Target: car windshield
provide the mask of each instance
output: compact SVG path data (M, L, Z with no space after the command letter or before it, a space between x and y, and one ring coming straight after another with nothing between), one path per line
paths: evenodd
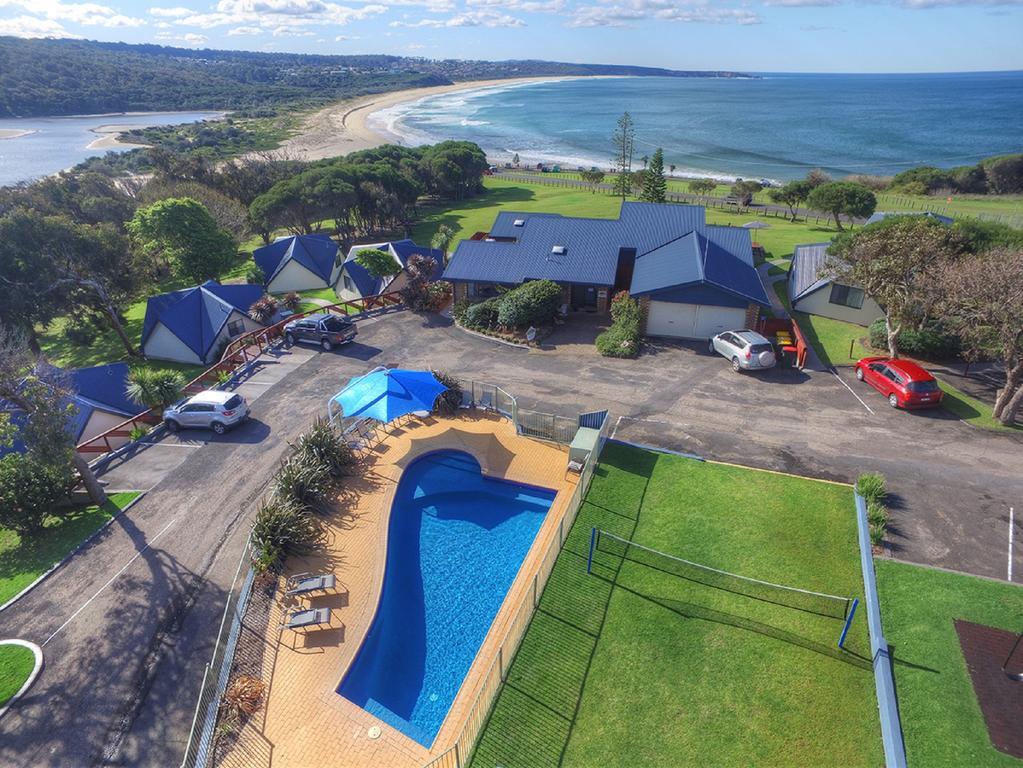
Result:
M233 409L241 405L242 401L241 396L236 394L224 403L224 408L227 410Z
M937 392L939 389L937 382L933 380L928 381L916 381L908 383L908 390L917 393L930 393Z
M337 317L330 317L323 321L324 328L329 331L338 331L345 330L350 325L350 321L346 319L343 320Z
M751 345L751 353L758 354L766 352L772 352L773 348L771 344L767 343L756 343Z

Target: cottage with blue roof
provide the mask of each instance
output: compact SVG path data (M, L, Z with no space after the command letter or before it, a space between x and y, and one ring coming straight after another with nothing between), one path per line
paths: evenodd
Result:
M455 299L494 296L498 286L515 286L529 280L550 279L562 285L565 305L574 310L608 312L611 295L625 289L640 301L646 335L698 339L706 339L724 330L751 327L769 301L753 262L751 237L747 229L706 224L706 210L700 206L630 202L623 202L618 219L577 218L545 213L500 213L486 239L461 241L442 277L455 285Z
M793 310L866 326L885 314L881 307L859 287L838 282L827 266L827 251L830 243L796 245L788 277L789 294Z
M252 257L263 273L267 292L276 294L334 287L340 267L337 244L327 234L315 233L276 238L273 243L255 250Z
M405 285L407 273L403 272L411 255L416 254L433 258L438 265L433 279L440 279L443 269L443 250L421 247L408 238L398 241L355 245L349 251L335 286L335 291L341 299L352 300L399 290ZM374 278L355 260L358 254L365 250L380 250L390 254L401 271L392 277Z
M227 341L249 331L256 330L264 326L248 317L248 309L264 294L261 286L241 284L223 285L211 280L202 285L153 296L148 300L140 345L147 358L203 365L214 363Z

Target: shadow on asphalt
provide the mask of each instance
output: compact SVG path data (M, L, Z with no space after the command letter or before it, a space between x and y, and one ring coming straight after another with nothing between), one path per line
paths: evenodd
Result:
M271 429L269 425L259 420L251 417L237 427L221 435L217 435L210 430L192 430L197 435L203 436L208 442L215 443L255 444L261 442L269 436Z

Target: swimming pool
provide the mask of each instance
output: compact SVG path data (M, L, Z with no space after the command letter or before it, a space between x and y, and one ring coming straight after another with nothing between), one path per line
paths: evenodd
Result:
M405 469L397 487L390 518L383 589L377 612L366 638L339 687L341 695L425 746L430 747L555 497L556 492L482 476L479 463L466 452L444 450L421 456Z

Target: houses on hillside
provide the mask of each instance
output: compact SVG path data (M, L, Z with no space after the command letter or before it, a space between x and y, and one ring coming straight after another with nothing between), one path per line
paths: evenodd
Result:
M764 287L754 266L750 234L746 229L707 224L703 206L623 202L618 219L577 218L545 213L500 212L486 239L461 241L442 276L455 285L455 300L492 296L500 286L513 287L529 280L550 279L562 285L566 310L607 312L612 294L625 289L640 300L646 335L706 340L720 331L753 326L761 308L769 303Z

